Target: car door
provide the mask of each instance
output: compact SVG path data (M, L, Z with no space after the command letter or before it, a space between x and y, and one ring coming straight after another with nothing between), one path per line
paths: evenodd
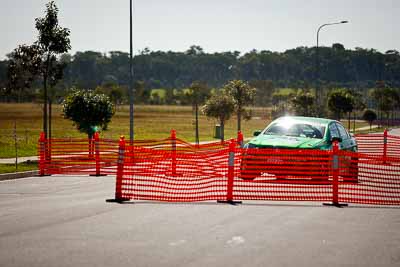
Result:
M328 129L329 127L329 131L330 137L329 135L329 140L332 140L332 138L340 138L339 130L338 129L336 125L337 124L333 122L329 124ZM339 147L341 150L341 145L339 142Z
M342 140L341 145L341 149L350 151L354 151L354 147L356 146L355 142L353 141L350 135L344 127L339 123L335 123L339 132L340 136L340 137Z

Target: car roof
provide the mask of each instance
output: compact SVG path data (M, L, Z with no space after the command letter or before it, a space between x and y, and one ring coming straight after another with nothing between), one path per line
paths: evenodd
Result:
M274 121L274 122L278 122L282 120L286 120L288 119L300 122L307 122L316 124L320 124L327 125L331 122L336 122L335 120L323 118L310 117L296 116L283 116L285 117L281 117L275 120Z

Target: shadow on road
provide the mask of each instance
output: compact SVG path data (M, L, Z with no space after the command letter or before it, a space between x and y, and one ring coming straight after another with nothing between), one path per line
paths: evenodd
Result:
M261 203L244 203L232 205L223 203L211 202L172 202L150 201L127 201L119 204L128 205L147 205L152 206L156 205L179 206L227 206L225 205L234 206L247 206L252 207L250 206L258 207L256 206L263 207L288 207L311 208L328 208L321 203ZM394 209L392 210L400 209L400 207L396 206L370 205L357 205L353 204L355 205L351 205L341 208L364 209Z

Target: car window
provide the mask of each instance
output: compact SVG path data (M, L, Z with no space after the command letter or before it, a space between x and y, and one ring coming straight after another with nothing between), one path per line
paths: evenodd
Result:
M335 124L336 123L332 123L329 125L329 129L331 137L332 138L336 137L336 138L340 137L339 132Z
M265 135L280 135L298 137L304 137L322 139L324 135L325 131L325 126L307 124L305 123L283 124L279 123L275 123L268 127L264 132Z
M341 124L337 124L337 127L339 131L340 135L340 137L344 140L349 138L348 132L346 130Z

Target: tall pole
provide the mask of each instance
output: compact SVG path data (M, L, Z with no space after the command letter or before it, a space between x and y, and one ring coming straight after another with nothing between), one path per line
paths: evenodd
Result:
M130 0L130 59L129 86L129 94L130 114L130 143L133 144L134 136L134 109L133 104L134 98L133 93L134 95L133 88L133 63L132 65L133 57L133 53L132 32L132 0Z
M321 100L322 96L322 93L320 89L320 84L319 82L320 78L319 67L320 69L319 54L319 33L322 28L326 26L334 25L339 24L344 24L349 22L347 21L342 21L338 22L332 23L327 23L320 26L319 27L317 31L317 36L316 55L316 100L316 104L318 112L318 114L320 117L323 111Z

